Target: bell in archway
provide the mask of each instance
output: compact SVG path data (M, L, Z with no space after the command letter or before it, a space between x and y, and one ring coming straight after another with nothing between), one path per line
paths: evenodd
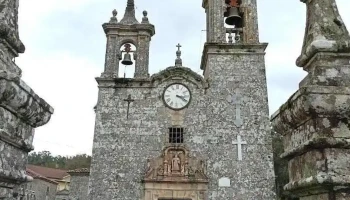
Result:
M227 12L227 17L225 21L225 23L229 25L234 26L237 28L241 28L242 26L242 17L240 16L238 7L230 7L228 13Z
M127 54L124 54L124 58L122 62L120 62L124 65L132 65L133 63L131 59L131 55L129 53L125 53Z

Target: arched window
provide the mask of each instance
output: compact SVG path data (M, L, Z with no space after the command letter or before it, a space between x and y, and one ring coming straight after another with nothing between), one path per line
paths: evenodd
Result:
M132 78L134 77L135 69L136 51L136 46L131 43L125 43L121 46L120 50L121 54L121 59L119 65L119 73L118 71L119 77Z

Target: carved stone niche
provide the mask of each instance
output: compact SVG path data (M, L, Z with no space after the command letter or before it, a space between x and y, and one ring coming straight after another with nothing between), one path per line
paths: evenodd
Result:
M145 193L144 200L156 200L173 198L181 200L205 200L208 188L208 178L206 175L206 167L204 161L189 156L189 152L185 147L168 147L164 149L162 156L149 160L147 164L147 171L143 181L145 184Z

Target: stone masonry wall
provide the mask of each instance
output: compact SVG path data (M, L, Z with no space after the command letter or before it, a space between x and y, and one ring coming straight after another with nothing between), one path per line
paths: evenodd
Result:
M211 154L208 163L208 168L209 176L213 178L210 187L210 199L223 199L227 200L236 199L273 199L275 196L275 184L273 168L272 138L269 126L268 105L264 57L265 53L266 44L252 45L227 45L207 44L204 50L206 57L203 58L202 65L206 66L204 73L206 78L208 78L210 87L207 92L206 98L208 103L205 108L208 121L207 130L207 134L220 138L219 146L209 146ZM237 145L233 145L232 142L237 140L237 136L241 136L242 140L248 142L243 147L243 159L237 162ZM231 179L231 187L223 188L218 185L216 180L225 176ZM232 102L226 101L228 97L232 98L236 94L242 95L240 99L234 98ZM239 117L242 121L241 127L237 125Z
M88 188L89 180L89 176L88 174L86 175L72 175L71 178L70 187L70 191L69 198L73 200L87 200L88 198Z
M25 188L31 191L34 191L35 193L36 199L39 200L55 200L55 196L57 191L57 183L52 183L39 179L35 178L32 182L26 183L26 187ZM47 196L47 199L46 198Z
M173 112L164 106L161 96L165 86L171 83L178 82L186 84L192 92L193 98L190 107L178 113L181 119L183 119L182 126L187 129L184 137L185 142L190 148L192 156L207 159L208 149L204 152L201 147L209 144L211 140L211 136L205 132L202 124L206 119L206 114L200 110L206 107L206 102L203 96L205 91L201 82L196 81L191 77L187 77L191 80L184 79L180 80L157 81L149 87L150 83L143 83L144 87L139 87L140 83L131 83L136 86L133 88L111 88L101 87L99 93L99 100L96 113L96 123L93 150L93 157L91 166L90 191L93 199L117 199L130 200L141 199L143 192L143 185L141 181L146 172L147 159L154 158L160 156L163 148L168 142L168 128L173 126ZM126 121L127 109L127 104L124 100L130 94L135 101L130 105L129 115L129 119Z

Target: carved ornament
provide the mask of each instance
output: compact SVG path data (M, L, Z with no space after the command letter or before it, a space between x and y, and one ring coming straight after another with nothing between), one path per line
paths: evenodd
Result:
M182 147L168 147L163 151L163 155L157 158L151 159L148 160L146 174L144 178L144 182L184 182L182 183L190 182L207 183L209 178L205 175L206 171L205 161L197 159L189 156L189 151Z
M153 83L156 82L155 86L156 85L162 83L170 79L184 79L190 82L191 82L199 87L204 87L205 83L205 81L203 77L190 69L191 68L183 67L184 66L180 67L172 66L173 67L169 67L151 76L151 80Z

